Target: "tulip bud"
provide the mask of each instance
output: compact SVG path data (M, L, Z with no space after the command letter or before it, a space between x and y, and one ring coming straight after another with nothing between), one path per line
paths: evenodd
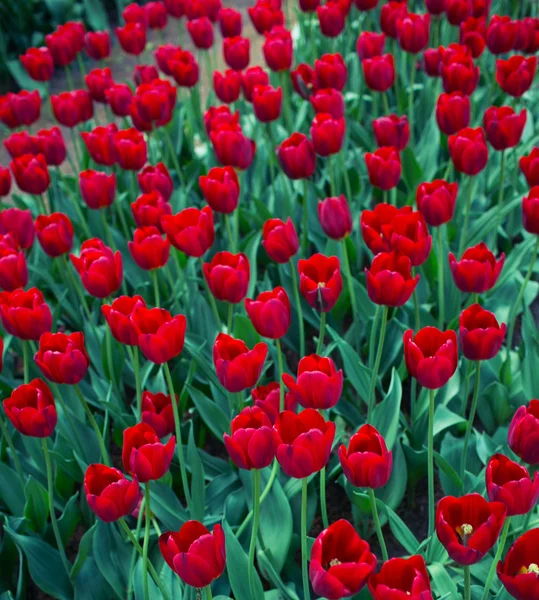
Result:
M168 239L163 239L161 232L157 227L150 226L136 229L134 233L134 241L128 241L128 248L133 259L139 267L145 270L151 270L163 267L168 261L170 250L170 243Z
M152 480L160 479L169 470L176 444L175 436L171 436L166 444L162 444L153 428L145 423L140 423L132 427L126 428L123 433L122 461L124 470L134 476L141 482L146 483Z
M313 144L304 134L298 133L293 133L289 138L284 140L277 149L277 155L282 168L286 175L291 179L307 179L313 175L316 165L316 156Z
M132 22L131 23L127 22L123 27L117 27L116 32L119 42L122 48L126 53L138 56L144 51L146 44L146 31L145 26L140 23Z
M316 115L312 123L310 131L314 149L317 154L321 156L330 156L337 153L341 150L344 140L346 125L344 117L335 120L329 113L322 113Z
M45 157L41 154L34 155L30 154L25 154L11 161L10 167L18 186L22 191L30 194L39 195L43 194L48 188L50 184L50 177L48 168Z
M401 306L408 301L415 289L420 277L418 273L414 278L411 271L412 264L409 258L394 252L381 252L374 257L370 269L365 269L368 295L371 301L378 305L393 306Z
M84 344L84 335L79 332L68 335L61 333L51 333L45 332L40 337L38 350L34 357L35 362L45 377L51 381L57 383L74 385L79 383L84 378L90 363Z
M513 417L509 427L508 436L508 445L513 452L526 463L533 465L539 464L539 446L536 444L539 437L539 400L532 399L527 406L522 406L518 408Z
M221 8L219 12L219 24L221 33L223 38L239 36L242 31L242 13L232 8Z
M239 97L241 89L241 75L239 72L232 69L228 69L223 73L214 70L213 77L213 85L215 93L219 100L228 104L235 102Z
M279 25L275 25L269 32L265 32L265 40L262 48L265 60L268 67L275 72L290 70L292 64L293 48L292 37L290 31Z
M42 292L36 288L32 288L26 291L21 289L17 289L11 292L0 292L0 314L4 328L9 333L22 340L33 340L37 341L43 333L51 330L52 326L52 315L49 307L45 301Z
M213 359L217 376L221 384L228 392L235 393L255 386L261 374L267 354L267 345L263 343L257 343L251 351L242 340L235 339L229 335L221 333L216 338L213 348Z
M281 114L282 100L282 89L269 86L255 86L252 95L253 110L257 119L262 122L266 123L277 120Z
M241 81L243 93L245 98L248 102L252 102L252 95L254 88L258 85L269 85L270 81L268 75L261 67L257 66L255 67L250 67L241 73Z
M485 131L480 127L475 129L471 128L466 128L449 137L448 141L449 151L456 170L471 176L476 175L485 168L488 158L488 149L486 145Z
M103 304L101 309L113 336L120 343L132 346L138 346L141 331L139 327L132 318L136 310L140 308L147 308L144 299L140 296L128 297L130 296L120 296L113 301L111 305Z
M51 54L48 48L44 47L38 48L28 48L24 54L20 56L20 60L28 74L34 81L48 81L52 78L54 70L54 62Z
M139 347L146 358L156 364L162 364L171 360L180 354L183 348L186 328L186 319L184 315L177 315L173 317L168 311L158 308L148 309L140 306L133 314L131 318L135 325L142 332L139 336Z
M327 257L321 254L315 254L307 260L299 260L298 265L298 269L300 276L300 281L299 283L300 291L311 307L320 312L328 312L333 308L337 301L342 290L342 278L340 270L340 260L336 257Z
M53 213L50 215L41 215L36 219L35 228L39 242L46 254L54 258L63 255L71 250L73 243L74 228L68 216L63 213Z
M114 200L116 189L116 177L114 173L110 174L89 170L79 173L79 185L82 198L89 208L96 210L111 205Z
M366 153L364 157L368 172L370 184L383 190L388 190L397 186L401 176L402 169L400 156L396 148L390 147L377 148L374 153Z
M493 288L499 277L505 261L505 253L501 254L498 261L492 253L483 242L475 246L466 250L463 254L459 263L453 253L449 253L449 263L453 278L456 285L461 291L469 293L483 293Z
M314 65L316 81L319 88L330 88L342 91L346 83L347 77L347 69L343 57L337 53L335 54L326 54L316 60Z
M19 250L15 240L12 234L0 234L0 288L4 290L10 291L27 286L28 280L28 270L24 252Z
M419 211L427 223L434 228L450 221L453 217L458 191L458 184L439 179L430 183L426 182L419 185L416 191L416 203Z
M516 146L520 141L526 122L527 113L525 108L518 114L515 113L514 109L508 106L497 107L493 106L485 110L484 119L484 126L486 134L488 140L495 150L502 151Z
M213 26L210 20L206 17L201 17L187 22L187 28L194 45L199 49L209 49L213 44L214 39Z
M290 304L288 296L283 287L278 287L271 291L263 292L254 300L246 299L244 301L246 311L255 329L261 336L273 339L278 339L282 337L287 333L290 323Z
M45 438L51 436L56 426L57 420L57 415L54 398L47 384L37 377L28 384L24 384L14 389L11 395L3 401L4 410L12 425L23 435L40 438Z
M223 53L226 64L232 69L236 71L241 71L247 67L250 61L250 39L239 36L229 38L225 38L223 41Z
M206 176L199 176L199 184L206 200L213 210L220 213L229 214L235 210L238 204L240 188L238 178L235 170L231 167L215 167L210 170Z
M130 481L117 469L100 464L92 464L87 469L84 476L84 489L89 508L103 521L108 523L113 522L132 513L136 509L141 494L137 478Z
M352 231L353 226L351 212L347 200L343 194L338 197L334 197L328 198L318 203L318 214L320 223L323 230L330 238L337 240L341 240L348 236Z
M142 395L142 422L151 426L155 431L159 438L165 437L175 431L173 408L170 395L159 393L153 394L148 391L144 391ZM174 401L177 405L179 399L175 395Z
M470 17L460 24L459 33L459 40L460 44L467 46L469 49L473 58L478 58L484 51L486 44L486 35L487 31L486 24L486 19L483 17L476 19L474 16Z
M395 77L395 69L394 58L390 53L383 55L365 59L362 62L363 74L367 85L372 91L384 92L394 85Z
M407 116L398 117L396 114L381 117L372 121L373 130L378 147L391 146L400 151L406 147L409 141L410 135L410 128Z
M139 196L137 200L131 204L132 213L137 227L155 226L162 231L161 220L163 216L171 214L172 210L170 205L161 195L156 189L150 192Z
M468 127L470 120L471 109L469 96L456 91L449 94L441 94L438 98L436 106L436 118L438 126L441 132L447 135L452 135Z
M460 328L460 336L462 351L463 355L469 360L477 361L482 360L489 360L497 355L503 343L506 331L506 324L499 325L494 314L484 309L478 304L473 304L461 313L459 320Z
M102 60L108 57L111 51L111 45L109 32L106 29L105 31L89 32L86 33L84 39L84 47L86 52L89 57L95 60Z
M28 249L32 246L34 239L34 226L32 216L30 210L23 210L16 208L10 208L0 211L0 234L5 234L10 233L17 247L24 249Z
M430 35L430 14L421 15L412 13L405 13L396 20L396 33L399 44L404 51L416 54L425 49L428 44Z

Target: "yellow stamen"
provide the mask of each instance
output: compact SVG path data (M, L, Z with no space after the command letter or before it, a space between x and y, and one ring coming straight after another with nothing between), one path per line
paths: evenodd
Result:
M335 558L329 561L329 563L330 567L337 566L341 564L341 561L339 559Z

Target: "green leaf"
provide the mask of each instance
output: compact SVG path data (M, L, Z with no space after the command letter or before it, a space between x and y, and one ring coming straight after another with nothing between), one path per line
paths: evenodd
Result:
M217 404L210 399L198 389L192 386L188 386L190 396L203 420L217 438L218 440L222 441L224 433L229 432L230 423L227 417Z
M261 571L262 575L272 583L282 595L283 598L287 600L300 600L298 595L292 590L290 585L286 585L274 568L270 559L267 554L267 550L265 551L259 551L257 556L258 560L258 564Z
M435 451L434 452L434 456L436 464L441 471L450 479L452 483L460 489L462 486L462 481L460 477L456 471L452 466L442 455Z
M23 516L25 504L25 492L23 488L19 477L16 471L12 469L6 464L0 461L0 498L5 504L13 516Z
M24 509L24 516L29 522L33 530L37 533L43 534L47 524L49 513L48 501L49 501L47 489L30 475L25 486L25 493L26 501Z
M436 409L434 421L434 436L449 428L461 423L466 423L466 420L443 405L440 404Z
M405 549L408 553L412 554L416 553L419 546L419 542L416 537L400 517L390 508L386 505L382 505L382 510L387 511L390 528L393 534Z
M78 492L71 496L67 503L61 516L58 520L58 524L61 537L65 545L67 545L73 534L78 523L79 523L81 516L78 500L79 493Z
M87 21L92 28L97 31L107 30L109 23L106 11L101 0L84 0L85 16Z
M449 598L459 598L460 596L457 590L457 587L444 567L438 563L431 563L428 567L431 576L434 589L438 595L443 596L448 595Z
M193 508L196 518L201 521L204 519L205 501L205 485L204 468L201 460L194 440L193 429L193 425L191 425L188 442L187 459L192 474L191 487L191 496Z
M47 95L47 86L43 83L34 81L28 74L18 59L12 59L6 61L7 68L21 89L30 90L28 91L38 90L41 96L44 97Z
M168 530L177 531L188 518L188 515L174 491L168 486L158 482L152 482L152 502L151 507L152 511Z
M402 388L401 381L395 368L392 369L390 388L384 400L378 404L374 410L373 417L373 424L383 436L385 438L388 448L391 449L396 441L398 431L400 414L400 409L402 394Z
M406 184L409 191L415 191L417 187L422 181L422 176L421 169L416 159L413 151L408 147L401 152L402 170L402 176Z
M107 523L98 520L95 532L93 537L92 552L95 561L100 572L112 588L117 596L121 599L125 598L125 591L127 587L127 570L131 556L131 550L130 546L124 543L116 528Z
M74 563L71 571L71 575L72 579L76 579L82 568L89 554L92 547L93 536L97 525L97 521L92 527L85 532L80 541L77 556Z

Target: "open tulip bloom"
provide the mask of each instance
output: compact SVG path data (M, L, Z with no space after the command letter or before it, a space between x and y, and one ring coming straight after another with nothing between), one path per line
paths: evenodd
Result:
M537 82L539 23L535 1L472 0L251 0L243 7L230 0L132 0L116 3L117 15L100 9L100 2L72 0L68 11L52 10L59 3L18 0L16 11L0 8L3 57L12 75L0 97L0 343L0 556L2 597L20 597L22 589L64 599L134 595L139 600L296 597L301 600L371 597L375 600L496 599L539 600L539 405L535 369L539 361L537 297L539 293L539 86ZM30 26L27 13L39 19L40 36ZM15 576L14 544L22 558Z

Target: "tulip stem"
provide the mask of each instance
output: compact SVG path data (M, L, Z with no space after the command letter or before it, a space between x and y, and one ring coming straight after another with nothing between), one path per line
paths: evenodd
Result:
M230 244L231 252L235 252L235 239L231 228L229 216L226 213L224 216L225 225L228 239Z
M88 405L78 384L75 384L73 387L85 411L90 424L94 431L97 437L98 443L100 450L102 459L106 466L110 466L110 461L109 457L102 434Z
M326 466L320 472L320 497L321 513L322 521L324 529L327 529L329 526L328 514L327 510L326 491Z
M23 368L24 380L24 384L29 384L29 349L27 340L22 340L23 358Z
M512 348L512 343L515 325L516 325L516 317L519 306L521 305L526 288L532 276L535 263L539 249L539 236L536 236L536 241L534 249L527 274L522 284L518 294L517 299L511 310L509 317L509 329L507 339L507 350L509 355Z
M229 303L228 306L227 328L228 335L232 335L233 322L234 310L234 305L231 303Z
M316 354L320 355L322 351L323 347L325 332L326 321L327 315L326 317L326 312L322 312L320 318L320 322L319 337L317 345Z
M68 83L68 87L70 91L73 91L74 89L73 81L69 65L65 65L64 70L65 70L66 78Z
M409 94L408 98L409 112L410 139L412 144L414 143L414 90L416 71L416 57L412 53L412 64L410 80Z
M490 592L492 581L496 572L496 568L501 557L503 552L509 531L511 522L511 517L506 517L503 528L500 536L497 550L489 571L482 596L481 595L481 600L487 600Z
M381 549L383 561L385 563L388 559L388 553L387 548L383 534L378 512L374 490L372 488L368 488L368 492L370 500L373 519L374 524L379 544Z
M328 158L328 162L330 181L330 192L332 197L337 197L337 190L335 178L334 168L332 156L330 155Z
M388 101L387 92L382 92L382 98L385 112L388 117L390 113L389 101L388 103Z
M154 297L155 301L155 306L158 307L160 306L160 301L159 286L157 274L157 270L153 268L150 272L151 277L153 284Z
M298 317L299 333L299 340L300 358L303 358L305 355L305 340L304 325L303 314L301 305L301 301L297 276L294 264L290 258L289 264L290 264L292 283Z
M211 585L207 585L205 589L206 595L206 600L213 600L212 592L211 589Z
M465 377L465 391L462 399L460 415L464 418L466 417L466 412L468 404L469 386L469 382L472 370L472 361L467 361L467 367Z
M387 325L388 315L388 307L384 306L382 309L379 305L378 311L382 310L382 316L377 353L376 356L372 374L368 402L368 406L367 423L372 423L373 413L376 403L376 385L378 377L378 373L381 361Z
M237 395L237 399L238 413L240 413L245 407L245 405L242 392L238 392Z
M345 273L348 285L350 302L352 310L353 323L352 328L356 328L355 338L358 344L357 349L359 353L359 337L357 333L359 330L359 315L357 303L357 299L355 295L353 281L350 264L346 242L346 239L342 239L343 257Z
M143 556L143 549L127 524L124 518L120 518L118 522L124 531L127 535L139 555ZM168 594L161 581L159 576L150 561L147 562L147 567L158 588L160 590L164 600L169 600Z
M132 353L132 363L135 377L136 393L136 402L137 410L136 415L137 419L142 419L142 393L141 384L140 365L139 348L135 346Z
M102 223L106 239L108 244L112 250L115 250L115 246L108 226L107 219L106 210L103 206L103 208L99 210L100 216Z
M289 72L285 70L280 72L281 83L283 98L282 106L282 110L284 118L284 122L287 134L291 133L293 129L293 124L291 115L290 110L290 104L288 82Z
M496 227L494 231L494 241L496 241L497 231L498 227L501 225L502 219L502 214L504 195L504 184L505 166L506 162L505 157L505 150L502 150L501 155L500 178L500 186L498 198L498 210Z
M303 256L307 256L308 244L308 183L307 179L303 179L303 185L304 191L303 198L302 227L301 244L301 248Z
M0 415L0 430L7 444L11 451L12 459L16 470L20 479L23 490L25 486L25 475L23 470L18 456L12 439L6 424L5 424L3 419Z
M77 280L73 274L70 267L69 261L66 254L62 254L62 259L65 264L65 271L75 290L79 298L87 319L92 326L95 333L95 328L94 328L91 314L84 294Z
M199 261L201 273L202 278L207 295L211 309L215 319L218 329L220 330L222 329L222 325L217 306L215 299L210 289L205 276L204 277L203 260L200 256Z
M257 597L255 590L255 568L254 564L255 560L256 542L259 528L260 506L260 471L257 469L253 469L252 472L253 508L253 522L249 552L249 564L248 568L249 576L249 582L251 594L253 598Z
M278 337L275 341L277 353L278 366L279 372L280 396L280 404L279 402L280 412L284 411L285 405L285 396L284 383L282 379L283 373L284 373L283 362L282 350L280 340Z
M368 362L368 366L371 370L372 368L374 356L374 347L377 333L378 329L378 322L380 318L380 311L377 306L377 309L373 317L369 342L368 354L367 358Z
M341 165L341 170L343 174L344 178L346 194L348 199L351 204L352 202L352 195L353 197L348 171L346 168L344 152L342 150L339 154Z
M310 600L309 575L308 569L307 546L307 511L308 489L308 478L302 478L302 491L301 514L301 544L302 566L302 572L304 600Z
M163 366L166 379L172 404L176 438L177 450L180 467L181 480L187 505L189 512L193 515L193 510L191 497L188 482L183 451L180 422L177 403L173 400L175 399L174 387L168 363L165 362Z
M160 129L164 132L164 136L168 146L173 164L178 176L181 187L185 188L186 185L174 147L167 126Z
M464 485L465 470L467 461L467 456L470 439L473 428L473 424L476 412L479 394L480 384L481 361L477 361L473 394L471 407L464 439L464 444L461 457L460 474L462 485Z
M47 477L48 495L48 500L51 523L61 560L69 578L71 579L71 565L68 561L58 525L54 505L54 484L51 460L48 447L47 439L46 437L42 439L43 452L45 461Z
M148 571L148 552L151 520L150 503L150 499L151 495L150 490L150 481L147 481L145 488L145 530L143 544L143 552L142 556L143 562L143 588L145 600L149 600Z
M142 524L142 518L144 514L144 505L145 507L144 497L142 497L139 508L139 512L137 517L136 530L136 534L133 538L133 534L123 519L118 520L123 528L129 530L128 536L133 544L129 568L128 583L128 588L127 592L128 596L128 600L132 599L134 591L134 587L133 574L135 566L137 551L138 551L142 554L142 548L137 549L138 541Z
M432 550L435 522L435 489L434 456L434 436L435 402L435 397L436 391L430 388L429 393L428 433L428 496L429 500L428 509L428 534L430 541L428 553L429 557Z
M463 567L464 575L464 600L471 600L471 577L470 568L469 566L465 566ZM485 591L487 591L487 588L485 588Z
M438 280L439 320L439 328L443 331L445 319L445 307L444 284L444 267L443 244L443 224L438 229L437 242L438 240Z
M467 196L465 212L465 218L463 228L461 234L459 246L459 257L461 256L465 247L467 240L467 236L471 205L472 193L473 181L473 177L470 175L469 179Z

